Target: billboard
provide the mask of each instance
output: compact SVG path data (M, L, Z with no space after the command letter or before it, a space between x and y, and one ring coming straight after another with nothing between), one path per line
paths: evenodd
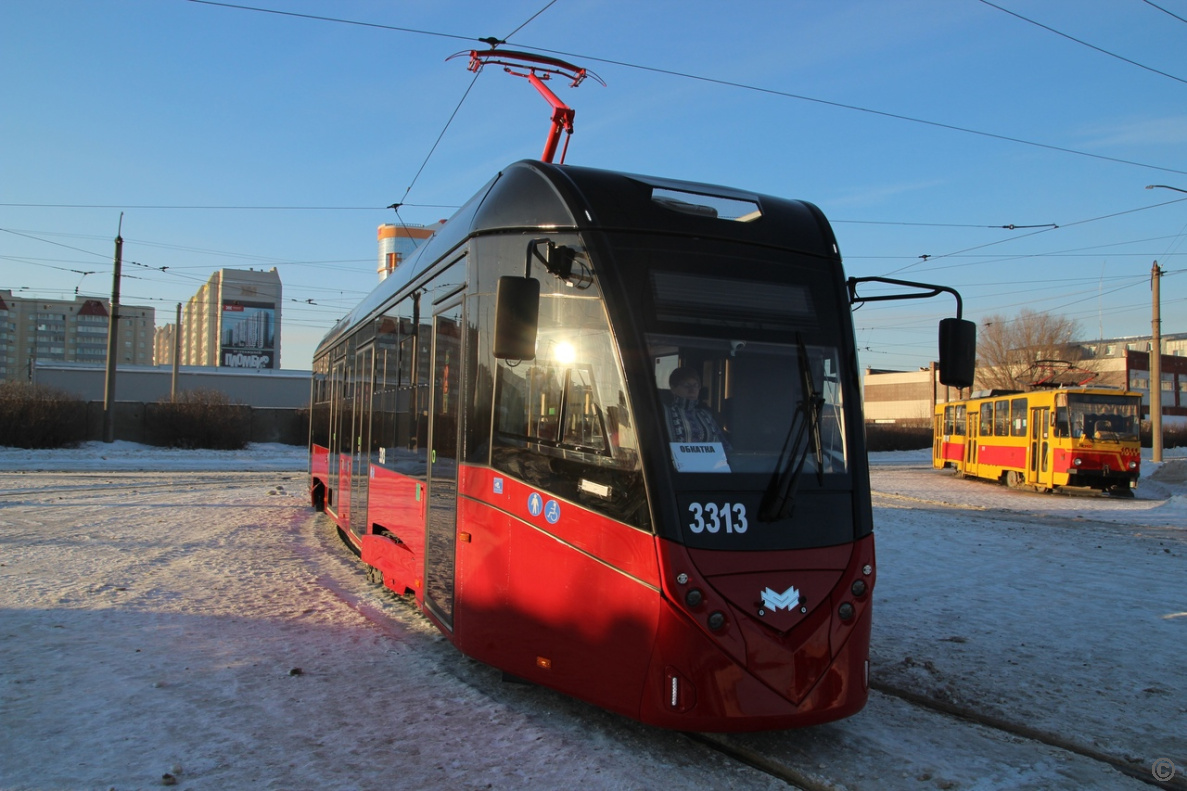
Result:
M224 300L221 311L219 367L254 369L272 369L276 367L275 341L275 322L276 308L274 303L248 302L237 300Z

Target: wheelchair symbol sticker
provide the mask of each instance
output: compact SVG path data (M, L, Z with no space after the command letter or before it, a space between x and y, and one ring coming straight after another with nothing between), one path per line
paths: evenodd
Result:
M560 517L561 510L559 504L554 500L549 500L545 507L544 512L547 522L551 524L556 524Z
M529 512L532 516L539 516L543 510L544 505L542 497L539 493L533 492L529 496L527 504Z

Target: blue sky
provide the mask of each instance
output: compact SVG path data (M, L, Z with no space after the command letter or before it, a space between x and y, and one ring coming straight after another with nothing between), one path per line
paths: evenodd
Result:
M155 306L159 326L218 268L278 268L284 285L282 367L307 370L316 341L376 283L376 227L397 219L389 204L400 202L403 222L430 223L447 216L506 163L541 155L550 110L526 82L488 67L473 84L464 59L447 60L489 36L507 39L506 48L540 48L595 71L607 84L552 85L577 112L568 163L714 183L812 201L833 221L849 276L880 275L945 283L962 291L967 319L1045 310L1075 319L1083 339L1150 333L1150 264L1161 263L1163 333L1187 332L1187 194L1144 186L1161 183L1187 190L1187 0L907 0L618 2L614 0L249 0L242 5L365 23L349 24L179 0L6 0L0 4L0 288L36 298L110 297L113 242L123 210L124 303ZM935 354L936 321L953 310L949 299L867 305L854 313L862 364L880 369L925 367Z

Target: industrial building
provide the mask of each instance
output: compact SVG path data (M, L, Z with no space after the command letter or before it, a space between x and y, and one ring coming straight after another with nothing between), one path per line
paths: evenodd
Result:
M944 387L939 381L935 363L930 366L913 371L890 371L867 368L863 377L863 400L867 422L914 424L921 421L930 422L936 404L968 397L970 391ZM1143 394L1144 414L1148 417L1150 384L1149 380L1151 336L1112 339L1078 343L1067 357L1076 359L1091 375L1091 384L1130 389ZM1163 415L1187 417L1187 332L1162 336L1161 378L1160 389ZM979 377L972 390L983 388ZM1078 383L1070 380L1063 384Z

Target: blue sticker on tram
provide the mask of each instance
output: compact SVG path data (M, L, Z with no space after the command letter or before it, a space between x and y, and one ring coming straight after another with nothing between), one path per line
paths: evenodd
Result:
M559 520L561 512L559 504L554 500L549 500L545 507L544 511L547 522L551 524L555 524Z
M493 479L493 492L496 494L503 494L503 480L500 476Z
M528 505L529 513L533 516L539 516L543 509L543 501L541 495L538 493L534 492L529 495L527 506Z

